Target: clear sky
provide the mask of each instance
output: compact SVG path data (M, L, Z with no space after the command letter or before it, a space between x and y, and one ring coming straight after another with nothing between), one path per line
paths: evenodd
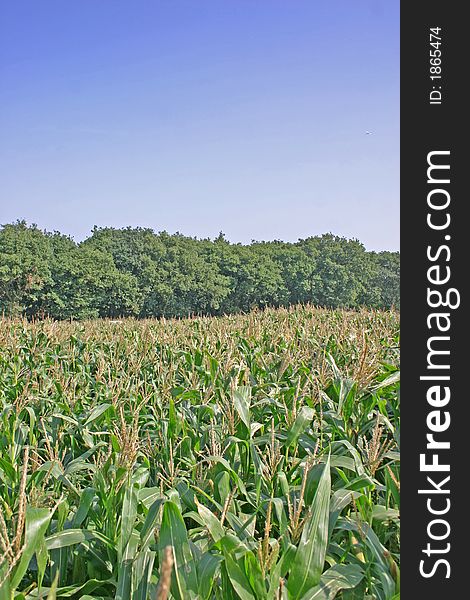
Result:
M369 250L398 250L399 244L399 0L0 0L0 224L23 218L44 228L70 234L78 241L87 236L94 225L121 227L131 225L212 238L222 230L231 242L280 239L288 241L328 232L361 240Z

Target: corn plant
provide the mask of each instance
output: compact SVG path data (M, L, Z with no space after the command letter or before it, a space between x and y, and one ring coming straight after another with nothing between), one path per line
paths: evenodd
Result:
M213 318L69 322L1 320L0 334L0 600L27 600L52 598L143 600L324 600L333 598L390 600L399 598L400 499L399 318L398 312L328 310L303 306Z

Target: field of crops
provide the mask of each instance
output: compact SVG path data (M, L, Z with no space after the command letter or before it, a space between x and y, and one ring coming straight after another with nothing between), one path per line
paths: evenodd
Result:
M399 316L397 312L328 310L302 307L218 318L74 323L0 321L0 600L48 598L150 600L256 600L399 599Z

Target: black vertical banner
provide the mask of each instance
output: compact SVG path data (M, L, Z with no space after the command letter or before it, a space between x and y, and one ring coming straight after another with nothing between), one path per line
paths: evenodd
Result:
M463 214L470 203L463 183L467 175L468 104L463 88L470 78L465 59L467 40L465 20L463 14L464 3L427 0L401 3L401 278L402 376L401 410L402 414L401 598L422 597L427 599L467 597L469 565L466 551L470 529L468 523L467 460L467 445L470 438L467 382L470 369L466 341L469 333L468 290L469 225Z

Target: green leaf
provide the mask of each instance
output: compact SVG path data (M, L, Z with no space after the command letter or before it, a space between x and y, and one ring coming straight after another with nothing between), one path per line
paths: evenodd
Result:
M139 501L144 505L148 511L152 505L156 500L162 497L161 487L151 487L149 488L138 489L138 497Z
M230 474L226 471L221 472L223 473L218 474L215 480L216 482L218 493L219 493L220 501L222 505L225 503L226 499L229 495L231 490L230 485Z
M58 580L59 574L57 573L47 596L47 600L56 600L57 596L56 594L57 592Z
M272 501L274 509L274 513L275 513L281 536L287 531L288 527L288 521L285 508L284 507L284 501L280 498L273 498Z
M304 431L314 418L316 414L314 409L306 406L303 406L299 412L296 419L287 434L286 446L292 445Z
M6 458L0 457L0 474L2 470L4 473L8 478L11 483L15 483L17 478L17 474L15 469L12 465L9 458L9 460L6 460Z
M365 469L362 460L358 451L348 440L344 439L340 439L332 444L332 449L334 453L336 448L336 447L343 445L348 449L354 460L355 465L355 469L358 476L361 476L365 474Z
M251 391L251 386L239 386L233 393L233 403L236 410L239 416L250 432L250 413Z
M12 595L10 585L10 579L7 573L8 573L9 566L7 562L5 561L0 563L0 600L11 600Z
M218 463L223 466L226 470L231 476L234 482L238 487L240 489L241 493L247 496L247 491L242 479L240 477L233 469L225 458L218 456L211 456L213 455L207 457L206 462L213 462Z
M205 552L197 564L198 580L198 595L201 600L208 600L214 583L214 577L223 559L219 556L212 554L209 552Z
M264 579L259 562L259 559L254 556L253 552L250 551L245 553L244 558L245 573L247 574L250 585L255 594L256 600L263 600L267 598L267 592Z
M72 527L77 529L81 525L86 518L93 501L96 492L95 492L94 488L85 488L82 492L80 498L80 502L76 512L72 520Z
M331 486L330 461L328 460L325 465L314 497L310 515L306 521L302 533L288 581L288 591L293 600L301 598L304 593L319 583L321 575L323 570L328 542L329 511Z
M382 388L390 386L400 381L400 371L398 370L388 376L383 380L377 384L373 385L370 390L376 391Z
M136 486L129 483L125 491L122 509L121 524L121 531L117 549L118 551L118 560L121 560L125 550L133 531L137 515L138 498Z
M199 502L197 502L197 509L198 513L203 521L209 532L215 542L219 541L225 535L225 531L223 526L220 522L218 518L206 507Z
M197 577L195 564L194 564L189 544L186 527L179 509L177 505L171 501L167 501L164 505L159 537L158 543L160 554L160 565L162 560L165 547L170 546L173 548L174 558L174 562L172 574L172 579L171 592L177 600L187 600L189 594L189 590L197 591Z
M231 584L241 600L256 600L256 598L251 587L250 582L242 566L243 561L236 561L234 558L234 553L230 550L223 547L224 563Z
M90 413L87 419L84 424L84 428L85 427L91 423L96 420L112 406L112 405L108 403L104 403L95 407Z
M339 488L332 496L330 502L330 521L329 528L331 533L336 523L338 517L342 510L347 506L354 500L361 496L363 494L360 492L354 491L344 488Z
M20 583L29 565L31 559L35 552L40 550L42 542L51 519L53 513L45 508L35 508L27 505L25 519L25 535L24 548L20 560L11 577L11 589L16 589Z
M86 460L100 447L107 446L106 442L102 441L96 444L77 458L71 461L66 465L64 473L67 475L69 475L85 469L94 470L94 465Z
M101 541L109 547L113 547L112 542L102 534L96 531L85 529L67 529L51 535L45 539L45 545L47 550L51 550L63 548L76 544L82 543L86 541L97 540Z
M307 592L300 600L333 600L339 591L346 589L351 589L357 586L361 581L364 575L359 566L355 565L348 565L338 564L325 571L321 577L319 584Z
M115 600L129 600L131 594L133 562L136 554L139 541L139 536L136 531L132 531L124 549L121 560L119 562L118 579L116 589L116 593Z
M162 498L158 498L150 507L140 533L140 547L141 551L145 550L150 544L153 538L153 535L158 522L158 517L160 509L164 501Z
M388 510L385 506L379 505L374 505L372 509L372 518L380 522L383 521L395 521L399 520L400 516L400 512L397 510L392 508L388 508Z
M39 548L36 553L36 557L38 569L37 581L39 589L42 585L43 581L48 560L49 560L49 553L46 547L45 538L42 538L39 544Z
M132 600L147 600L148 598L150 583L154 561L157 553L150 551L146 551L145 553L139 552L135 561L134 562L132 571L133 579L133 589Z
M89 596L88 594L108 584L109 589L113 584L113 580L103 580L91 579L84 583L76 585L71 585L57 588L56 595L60 598L64 598L77 597L77 595L80 591L79 599L83 600L86 598L91 598L94 600L101 598L95 595ZM36 588L27 594L27 600L44 599L45 594L49 592L51 588L43 588L39 590Z
M268 599L277 600L277 595L279 587L279 583L280 579L285 577L286 573L291 569L297 549L292 543L288 543L287 547L284 548L282 556L270 573L269 590Z
M169 410L168 433L168 438L174 439L179 433L181 429L181 421L176 411L175 406L175 402L173 397L170 397L169 402Z
M371 570L380 581L386 598L391 597L395 592L396 585L394 580L390 571L390 566L386 560L387 550L381 543L379 539L371 527L363 521L356 522L351 519L341 518L338 521L338 529L342 529L351 531L355 531L358 535L358 539L362 540L371 553L373 558L371 562Z

